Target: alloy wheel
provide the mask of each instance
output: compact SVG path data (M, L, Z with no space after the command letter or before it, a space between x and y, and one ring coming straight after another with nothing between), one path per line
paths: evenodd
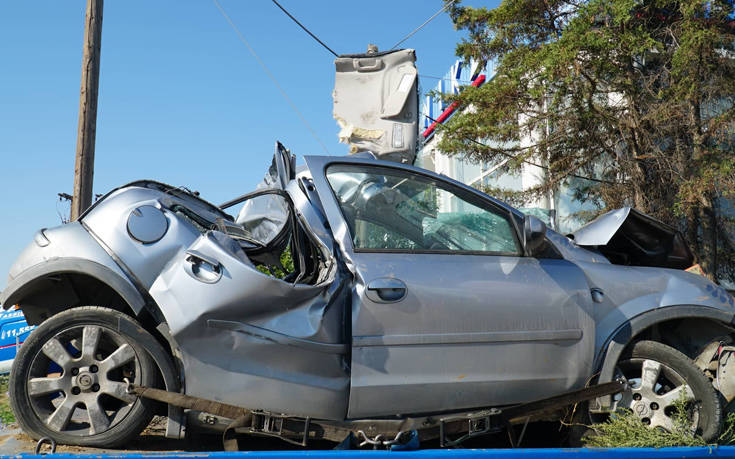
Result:
M96 325L81 325L64 329L46 341L33 358L27 383L27 391L30 403L36 415L51 431L80 436L100 434L120 423L129 413L136 400L136 396L126 393L127 381L139 383L140 375L140 363L135 351L125 338L117 332L107 327Z
M618 369L631 385L631 389L618 396L616 408L628 408L645 424L671 432L677 427L675 420L679 407L685 407L694 432L698 422L699 411L694 403L695 397L693 392L681 375L667 365L652 359L635 358L619 362Z

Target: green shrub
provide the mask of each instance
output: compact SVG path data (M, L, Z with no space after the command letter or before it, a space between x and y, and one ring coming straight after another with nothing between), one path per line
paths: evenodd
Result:
M593 432L584 439L585 446L594 447L662 447L685 446L707 446L706 442L694 432L687 400L681 397L674 405L675 411L672 417L674 427L670 432L657 428L651 428L645 424L630 409L622 409L612 415L604 422L590 426ZM728 438L732 438L735 427L735 417L728 417L729 426L726 426L723 436L727 434Z
M585 438L585 446L594 447L659 447L682 446L704 446L708 444L701 438L693 433L689 423L679 424L671 433L660 429L651 428L643 423L631 410L622 410L610 416L606 422L592 426L593 434Z
M7 425L15 422L15 418L9 404L9 400L7 392L8 390L9 375L2 375L0 378L0 423L3 425Z

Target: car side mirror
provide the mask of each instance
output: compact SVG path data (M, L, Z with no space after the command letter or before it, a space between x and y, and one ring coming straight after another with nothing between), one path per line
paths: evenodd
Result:
M544 243L546 234L546 227L545 223L535 216L529 215L524 216L523 232L524 240L523 242L526 253L530 256L534 256L536 252Z

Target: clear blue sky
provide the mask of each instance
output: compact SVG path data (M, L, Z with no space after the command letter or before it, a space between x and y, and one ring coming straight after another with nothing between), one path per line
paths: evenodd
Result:
M266 170L276 139L285 143L300 158L323 151L210 0L105 1L94 191L99 194L136 179L149 178L198 190L204 198L217 203L253 189ZM68 214L68 203L58 203L57 192L71 193L76 140L85 0L1 1L0 6L0 213L0 289L4 288L9 267L38 228L61 224L57 211ZM332 117L333 57L310 38L268 0L221 0L222 6L268 66L333 155L346 155L346 146L337 142L337 127ZM443 6L440 0L305 1L281 0L281 4L338 53L362 53L371 42L386 50ZM455 46L460 37L444 13L401 46L416 48L420 75L443 76L453 62ZM421 77L422 90L430 90L438 81ZM498 0L469 1L464 4L495 6Z

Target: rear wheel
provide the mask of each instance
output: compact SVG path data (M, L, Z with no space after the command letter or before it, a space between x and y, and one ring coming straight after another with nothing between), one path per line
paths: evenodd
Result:
M114 310L97 307L79 307L62 312L48 319L32 332L19 351L11 371L9 389L13 411L22 429L34 438L49 437L62 444L112 447L124 444L140 433L149 423L153 415L153 407L150 401L126 393L127 381L144 386L156 385L157 373L154 363L145 348L119 326L120 321L126 321L140 330L140 326L133 318Z

